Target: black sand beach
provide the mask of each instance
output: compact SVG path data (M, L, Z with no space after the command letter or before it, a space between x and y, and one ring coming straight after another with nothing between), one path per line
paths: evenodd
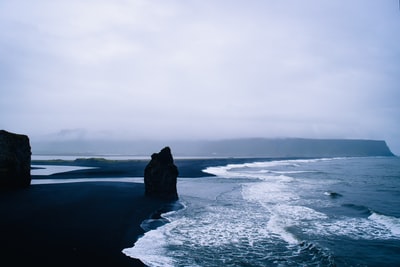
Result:
M144 266L141 262L121 253L124 248L132 247L137 238L145 232L140 226L141 222L163 207L166 203L160 200L144 198L144 185L139 183L117 182L102 182L94 181L90 182L62 183L58 184L33 184L29 188L12 190L0 190L0 266ZM95 168L45 175L32 175L33 180L50 179L141 177L148 160L107 160L99 158L73 160L72 161L54 160L32 161L32 165L65 165L95 167ZM211 176L201 171L206 167L214 165L224 165L229 162L244 162L244 159L179 159L174 162L178 167L181 177L192 177Z
M124 248L133 246L135 239L143 233L140 223L163 205L161 201L147 199L143 196L144 185L131 183L109 182L83 182L83 183L32 185L30 188L0 192L0 227L1 231L0 266L144 266L140 261L127 257L121 252Z

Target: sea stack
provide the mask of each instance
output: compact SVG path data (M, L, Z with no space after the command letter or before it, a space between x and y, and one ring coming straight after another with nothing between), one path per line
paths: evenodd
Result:
M159 153L155 153L151 155L151 160L145 168L144 172L145 194L146 196L159 198L169 200L178 200L177 188L176 187L178 174L179 174L177 166L174 163L170 148L165 146Z
M8 132L4 130L0 130L0 187L26 187L30 185L31 181L30 167L31 163L31 149L29 140L28 136L14 133Z

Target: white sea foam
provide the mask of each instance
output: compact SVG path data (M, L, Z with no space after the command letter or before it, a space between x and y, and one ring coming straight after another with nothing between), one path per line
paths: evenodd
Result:
M330 260L330 253L328 248L319 249L313 239L320 240L326 237L340 238L342 236L356 240L400 239L400 219L375 213L367 217L351 217L320 212L327 207L336 207L341 198L324 197L339 194L328 190L338 181L333 178L319 179L319 175L307 178L307 173L318 172L313 169L308 170L308 163L323 162L322 169L328 168L325 163L332 159L318 159L316 160L294 160L259 162L243 164L232 164L225 166L207 168L205 171L218 176L199 179L179 179L178 183L181 199L186 203L188 208L165 215L169 223L147 233L139 239L133 248L125 249L124 253L132 257L139 258L149 266L238 266L242 265L255 266L279 266L283 263L288 266L324 266L327 258L330 266L335 266ZM304 244L311 244L309 249L304 249ZM291 175L301 173L305 175Z
M238 207L208 206L210 207L198 207L194 213L190 212L190 216L185 216L187 215L185 211L167 217L171 222L147 233L137 241L134 247L126 249L122 252L131 257L140 258L147 266L198 266L195 261L196 257L204 258L216 256L224 248L239 246L243 249L233 250L237 257L241 252L243 257L247 252L246 247L252 247L257 241L264 240L271 240L265 220L258 220L262 215L249 214L253 211L241 209ZM231 257L229 250L225 256L221 254L219 257ZM174 263L177 258L179 264Z
M273 207L271 213L273 214L270 219L268 223L268 230L273 233L278 235L285 241L290 245L296 245L302 242L301 238L297 237L294 233L288 230L292 228L301 229L309 227L312 223L318 220L323 220L327 218L326 214L321 213L309 208L303 206L299 206L285 205L277 205Z
M291 180L284 176L271 176L269 182L250 183L244 184L242 191L243 198L249 201L256 201L262 205L265 206L272 204L283 203L290 201L297 200L299 197L292 189L288 187L285 181L290 182Z
M400 239L400 219L393 217L381 215L374 213L367 218L355 218L343 217L332 220L317 220L313 222L302 231L310 235L327 236L343 236L357 240L363 239L365 240Z
M203 170L204 172L212 174L220 177L229 178L244 177L248 177L248 175L253 176L258 173L258 174L264 172L268 172L268 168L276 166L280 166L292 164L287 161L267 161L265 162L258 162L238 164L229 164L225 166L209 167ZM247 169L250 172L246 172ZM259 176L255 176L257 178Z
M326 215L318 212L306 207L298 205L300 198L295 189L294 178L284 174L307 172L294 170L290 171L270 171L271 167L284 166L294 168L300 165L322 160L320 159L314 159L310 160L291 160L275 161L259 162L240 164L232 164L221 167L214 167L208 168L204 171L218 176L228 178L255 178L262 181L256 182L244 183L242 189L242 197L244 200L256 203L262 206L271 216L268 218L267 229L269 233L279 237L286 242L291 245L297 244L302 241L289 231L290 227L297 226L302 223L303 224L308 220L312 220L326 218Z
M387 216L373 212L368 218L369 219L383 226L391 232L394 237L400 238L400 218L389 216Z
M124 253L132 257L140 258L146 264L150 266L166 266L175 264L174 260L179 260L177 266L197 266L194 255L205 259L200 266L210 266L205 263L209 259L211 266L217 266L232 258L239 257L246 257L249 251L256 250L265 251L265 245L270 243L270 247L279 243L279 239L268 229L268 211L262 209L257 205L249 204L243 206L240 187L232 186L228 183L223 191L220 186L220 195L213 199L203 198L198 198L194 191L187 192L182 188L181 199L187 203L188 208L162 216L171 222L152 231L148 232L138 240L133 248L125 249ZM210 188L221 184L218 179L214 178L200 185ZM198 183L192 179L189 183L193 181L192 187ZM162 258L156 258L162 252Z
M173 224L163 226L155 230L152 230L146 233L144 237L143 237L138 240L133 248L127 248L122 251L127 256L134 258L139 258L145 264L149 266L160 267L171 267L175 266L173 258L166 256L167 252L168 239L167 238L167 232L165 228L170 227Z
M287 183L292 180L281 176L278 176L268 182L252 183L244 185L242 192L243 198L248 201L257 202L272 214L268 222L268 230L273 233L279 236L290 245L297 244L301 241L292 234L288 229L294 226L303 227L308 220L316 220L325 219L326 215L304 206L300 206L296 205L299 196L295 192Z
M313 172L313 170L273 170L273 168L278 167L296 168L301 165L317 162L326 161L331 161L339 158L322 158L318 159L308 159L286 160L282 160L264 161L248 163L236 164L229 164L225 166L208 167L202 171L208 173L221 177L226 178L236 178L240 177L255 178L262 178L263 174L275 173L282 174Z

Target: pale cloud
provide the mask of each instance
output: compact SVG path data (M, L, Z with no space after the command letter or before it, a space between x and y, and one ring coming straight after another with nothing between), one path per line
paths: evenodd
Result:
M63 129L85 129L85 137L107 132L114 138L212 138L266 136L287 136L385 139L400 151L399 109L397 102L400 97L400 65L397 61L400 57L400 12L396 1L279 1L124 1L57 1L43 0L35 1L18 0L0 2L0 82L2 97L0 101L0 127L37 136L59 132Z

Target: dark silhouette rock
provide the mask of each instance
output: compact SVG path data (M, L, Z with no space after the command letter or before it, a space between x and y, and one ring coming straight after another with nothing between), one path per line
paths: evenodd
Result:
M170 148L165 146L159 153L155 153L151 155L151 160L145 168L144 172L145 194L147 196L160 198L170 200L178 200L177 188L176 187L178 174L178 169L174 163Z
M31 149L29 140L28 136L12 133L0 129L0 187L26 187L30 185L31 181L30 167L31 163Z

